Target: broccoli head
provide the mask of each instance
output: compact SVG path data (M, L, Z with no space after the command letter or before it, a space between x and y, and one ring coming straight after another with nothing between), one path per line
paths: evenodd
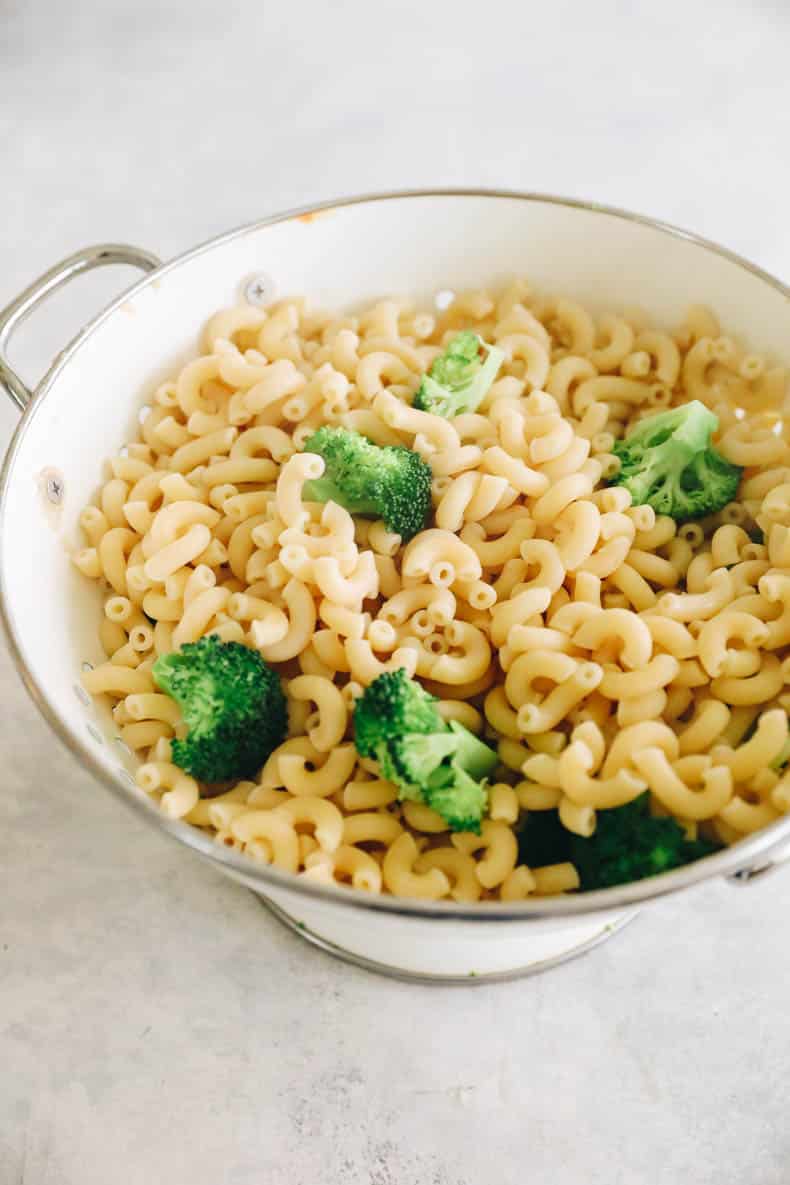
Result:
M325 426L319 429L306 441L305 451L317 454L325 461L325 472L321 477L305 484L304 499L320 502L334 501L353 514L382 518L388 530L400 535L405 543L424 527L430 507L432 472L428 464L415 452L403 446L379 447L357 432L340 427Z
M286 703L279 677L254 650L235 642L224 642L212 635L181 647L179 651L161 655L153 665L155 683L178 704L188 731L186 738L172 740L173 762L199 781L212 782L250 777L257 772L271 753L285 738L287 727Z
M400 799L423 802L439 813L453 830L479 830L487 799L484 781L497 762L496 754L457 722L445 723L436 707L437 701L403 670L382 674L372 682L356 705L354 719L356 747L361 756L378 760L383 776L398 787Z
M393 782L402 789L401 797L423 801L417 783L417 772L411 765L399 742L405 736L422 737L424 745L432 737L438 740L443 736L444 724L435 707L436 700L425 691L419 683L409 678L403 668L392 672L386 672L371 683L356 705L354 717L355 743L361 756L377 760L386 779ZM434 755L432 770L447 754L447 750ZM424 753L423 760L428 760Z
M446 820L451 830L479 832L481 820L487 805L488 798L484 781L477 781L454 757L448 765L442 765L429 780L424 791L424 799L428 805Z
M422 381L413 403L414 408L447 418L476 411L493 382L505 356L501 349L483 342L474 331L466 330L451 338L444 353L435 359ZM485 358L481 357L481 348L486 351Z
M573 835L563 825L555 809L536 811L529 811L523 821L518 831L519 853L519 861L533 868L567 862L571 860L571 842Z
M519 834L519 859L533 867L569 861L576 866L583 890L599 889L643 879L690 863L717 850L717 845L702 839L689 841L683 829L674 819L653 817L649 812L649 796L644 794L625 806L598 812L596 831L590 838L583 838L565 830L556 811L530 812Z
M679 521L686 521L706 516L719 510L736 496L742 472L741 468L730 463L711 446L711 436L718 426L718 418L700 402L696 400L679 407L640 421L628 437L615 443L614 452L620 461L620 471L611 481L628 489L635 505L648 504L659 514L667 515Z

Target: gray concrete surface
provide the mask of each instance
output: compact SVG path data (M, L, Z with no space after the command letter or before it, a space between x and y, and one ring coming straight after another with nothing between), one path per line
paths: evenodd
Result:
M0 1185L514 1185L523 1181L561 1185L786 1185L790 1180L787 1092L790 872L744 890L721 884L657 905L614 942L542 979L491 988L427 990L377 979L327 959L280 929L247 894L137 822L88 779L46 731L0 648ZM140 1L0 2L0 304L61 255L87 242L121 238L171 255L221 230L290 205L367 189L441 184L523 187L598 198L689 225L790 277L787 51L790 13L780 2L664 3L433 3ZM106 274L59 301L27 330L15 356L30 377L119 280ZM0 400L0 449L13 428L13 411Z

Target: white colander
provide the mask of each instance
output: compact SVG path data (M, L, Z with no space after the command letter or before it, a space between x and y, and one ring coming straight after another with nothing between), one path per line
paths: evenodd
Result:
M314 885L248 861L185 824L167 820L132 782L133 760L116 735L110 718L79 687L80 668L104 659L97 640L101 594L70 564L69 553L82 545L77 516L100 484L103 461L134 435L140 410L158 385L195 354L200 330L214 310L244 298L261 305L283 294L307 293L323 306L337 309L393 293L419 295L430 303L445 294L525 274L540 287L574 296L598 310L639 304L658 321L671 322L690 301L708 304L757 349L790 362L790 291L780 282L722 248L655 222L613 209L537 195L481 192L421 192L356 198L282 215L214 239L165 265L147 252L119 246L94 247L76 253L42 277L0 315L0 382L24 414L5 460L0 491L0 610L17 667L41 712L87 770L139 813L255 892L283 919L323 947L370 968L422 979L475 982L541 969L590 947L627 921L639 904L713 876L728 875L742 882L777 865L790 840L790 818L694 865L628 886L578 896L504 904L421 903ZM51 292L80 272L111 263L135 264L148 274L98 317L61 353L33 393L9 367L5 351L13 328Z

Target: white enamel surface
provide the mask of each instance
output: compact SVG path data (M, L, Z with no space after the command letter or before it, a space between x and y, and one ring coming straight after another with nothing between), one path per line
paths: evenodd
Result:
M426 919L339 909L301 896L275 890L267 892L267 897L284 911L293 922L347 953L408 974L473 978L479 976L503 974L560 958L611 932L613 927L629 915L624 911L615 911L559 921L535 920L527 924L509 923L488 925L484 922Z
M246 278L260 271L273 279L277 294L307 292L327 306L340 307L392 293L419 292L429 299L438 287L462 289L525 273L537 286L574 295L598 308L640 304L659 322L674 319L686 298L709 303L727 325L736 325L755 348L789 360L790 309L784 296L728 259L656 229L615 216L550 203L506 198L438 196L404 198L343 207L250 230L164 271L106 318L69 360L31 418L15 460L2 520L2 579L18 645L37 683L47 688L50 703L74 738L90 744L106 771L119 778L124 757L114 740L109 719L84 706L74 691L81 662L102 659L95 636L99 612L99 595L72 567L68 553L81 544L76 519L102 478L102 460L133 435L138 411L159 382L194 355L200 329L214 310L239 300ZM520 921L485 927L477 923L454 923L443 943L427 941L435 923L393 918L386 938L384 920L318 902L306 923L334 943L407 970L451 974L507 970L551 957L590 938L608 919L601 914L566 926ZM66 484L64 504L55 512L41 494L41 473L55 469Z

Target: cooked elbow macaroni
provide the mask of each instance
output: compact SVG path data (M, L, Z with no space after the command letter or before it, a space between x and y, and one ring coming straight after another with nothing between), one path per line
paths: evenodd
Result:
M303 301L287 300L263 310L243 305L216 314L204 334L204 353L156 390L136 440L110 462L107 482L79 520L85 544L74 551L74 564L106 593L99 637L107 659L82 676L87 691L108 698L119 737L140 756L137 783L169 817L183 820L251 858L321 883L427 899L515 901L579 888L573 864L530 868L520 862L516 832L526 812L556 809L567 830L589 837L602 813L648 793L653 811L673 815L691 832L730 844L790 810L789 776L770 767L787 748L790 701L790 444L781 417L787 375L722 334L715 315L697 306L674 334L626 313L595 315L567 298L545 299L518 281L499 296L465 292L436 315L394 299L344 318L310 312ZM172 763L170 740L184 733L178 706L156 688L150 671L157 656L211 633L253 647L281 673L289 705L290 733L253 781L206 789ZM417 802L398 803L397 790L353 745L353 704L374 677L400 666L424 682L447 720L458 720L499 750L481 834L451 833L440 815ZM719 450L745 470L738 501L700 523L677 524L604 483L617 466L612 447L640 418L691 399L702 399L720 418ZM420 453L433 469L433 513L424 529L406 544L383 525L305 500L304 484L323 474L323 460L303 451L305 439L323 423L355 428L380 445L402 444ZM504 351L503 367L477 411L446 420L411 407L423 373L455 332L471 327Z

